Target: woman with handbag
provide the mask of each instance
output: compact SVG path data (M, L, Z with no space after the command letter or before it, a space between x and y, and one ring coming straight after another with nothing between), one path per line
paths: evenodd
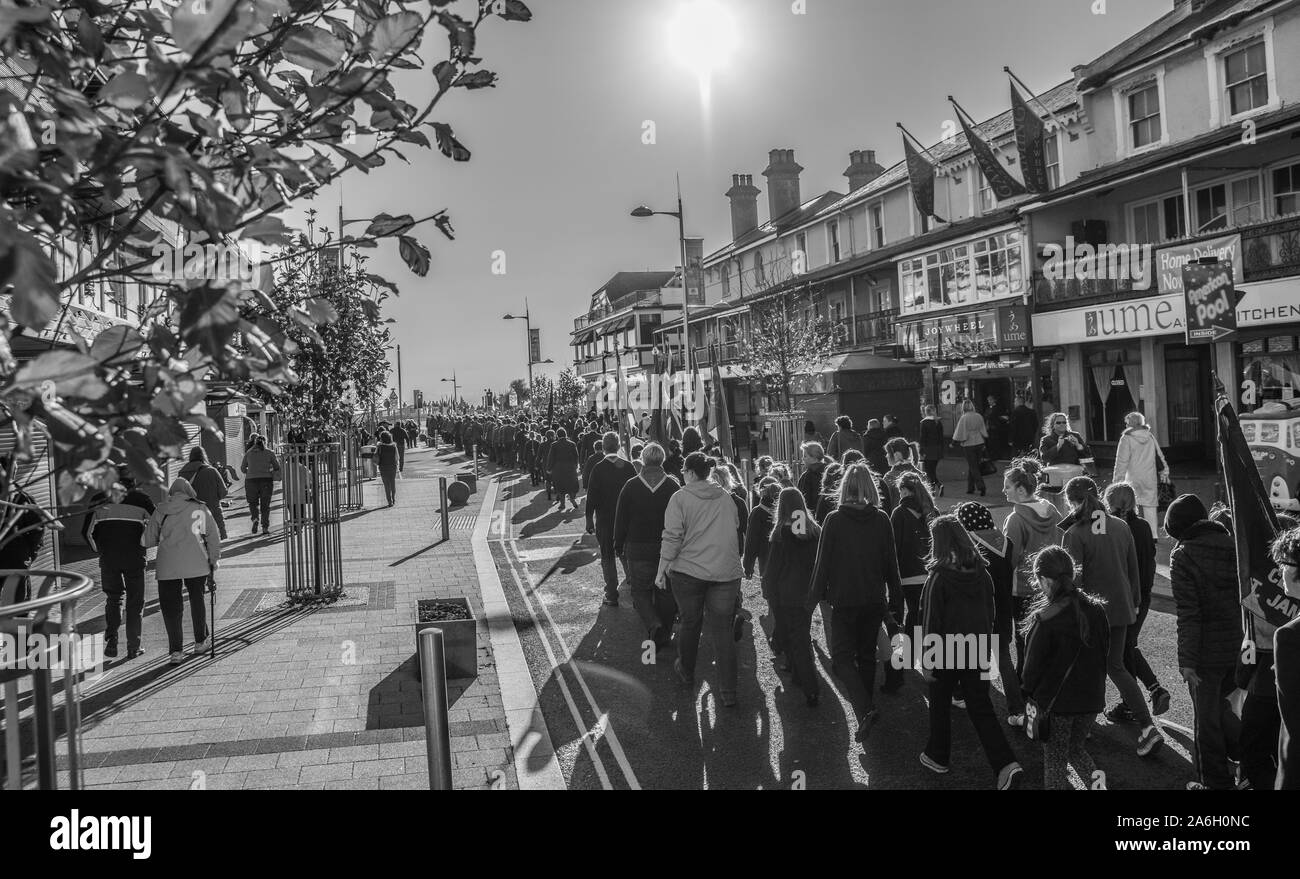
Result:
M986 496L984 459L986 446L989 434L983 418L976 410L973 400L965 399L962 403L962 414L957 423L953 433L952 442L961 445L967 465L967 495L974 495L978 489L979 496Z
M1168 468L1156 438L1148 426L1142 413L1133 412L1124 417L1126 426L1117 445L1114 472L1112 482L1126 482L1131 485L1135 496L1139 514L1149 525L1153 536L1159 534L1158 515L1160 471L1167 473Z
M1105 789L1105 783L1086 747L1086 739L1105 700L1110 632L1102 599L1078 589L1073 556L1059 546L1047 546L1034 556L1033 573L1041 592L1026 621L1027 654L1023 668L1022 687L1026 700L1026 736L1044 744L1044 789L1072 790L1068 772L1072 765L1087 788Z

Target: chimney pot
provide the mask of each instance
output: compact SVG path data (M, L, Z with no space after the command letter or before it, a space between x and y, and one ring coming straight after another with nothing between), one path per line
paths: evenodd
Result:
M885 169L876 162L874 150L855 150L850 153L850 163L843 175L848 178L850 191L856 191L869 183L881 174Z
M770 164L763 174L768 180L769 206L769 219L774 220L797 208L801 204L800 189L800 174L804 169L795 162L793 149L776 149L769 152Z
M760 191L752 183L752 175L744 174L732 174L733 186L724 194L730 199L733 241L758 228L758 216L757 197Z

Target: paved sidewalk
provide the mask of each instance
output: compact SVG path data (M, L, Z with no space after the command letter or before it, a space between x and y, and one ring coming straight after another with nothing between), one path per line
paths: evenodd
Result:
M466 507L451 510L451 540L440 544L437 476L458 473L460 459L426 450L410 450L394 509L374 506L383 493L378 481L365 482L367 509L345 515L342 527L346 597L333 605L294 607L284 601L284 547L274 514L271 536L248 536L248 518L232 516L217 580L217 656L191 656L177 668L166 663L166 641L152 571L146 587L145 656L117 662L83 688L83 762L87 787L155 789L426 788L428 783L422 695L415 673L414 611L418 598L466 597L480 622L477 679L449 682L454 785L459 789L514 788L519 784L471 540L488 495L484 479ZM102 631L102 617L82 615L82 632ZM192 645L188 611L184 628Z

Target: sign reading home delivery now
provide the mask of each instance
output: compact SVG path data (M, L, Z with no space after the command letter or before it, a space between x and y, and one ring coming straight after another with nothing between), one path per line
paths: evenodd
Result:
M1188 263L1182 267L1183 287L1186 305L1185 331L1187 344L1208 343L1230 340L1235 337L1237 329L1235 285L1232 260L1221 260L1216 262Z

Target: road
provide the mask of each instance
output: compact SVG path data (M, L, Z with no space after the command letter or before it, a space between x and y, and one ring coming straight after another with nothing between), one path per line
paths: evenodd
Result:
M877 697L882 716L863 746L852 741L856 723L832 673L819 615L813 617L814 646L823 681L820 707L807 708L801 692L776 670L759 628L771 631L757 579L743 582L744 606L754 614L755 635L739 644L739 706L722 709L712 688L712 651L706 634L702 641L694 691L679 686L671 669L672 651L659 658L643 646L644 634L624 583L618 608L602 607L603 586L595 537L586 534L582 511L561 514L527 478L513 471L497 471L500 484L490 544L568 788L572 789L842 789L988 789L994 780L969 722L958 709L953 712L953 757L950 775L936 777L917 762L929 722L923 682L911 671L901 695ZM1136 728L1099 722L1089 748L1112 789L1175 789L1191 778L1188 693L1177 676L1172 608L1161 598L1147 620L1142 642L1149 662L1174 697L1173 708L1163 717L1168 745L1147 760L1134 753ZM1041 787L1041 748L1007 726L1011 743L1026 771L1024 787ZM1000 690L993 695L1000 718L1006 715ZM966 497L941 499L943 509ZM1118 699L1112 687L1106 704Z

